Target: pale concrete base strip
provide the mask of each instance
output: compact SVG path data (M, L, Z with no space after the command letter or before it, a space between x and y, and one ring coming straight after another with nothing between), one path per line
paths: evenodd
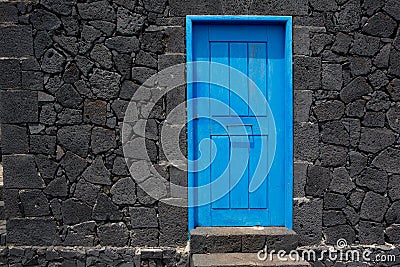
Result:
M250 235L254 236L261 235L265 236L286 235L297 235L294 231L284 227L198 227L191 230L191 235L203 235L212 236L210 235L219 236L231 236L240 235L238 236L246 235Z
M275 254L272 259L262 260L258 259L257 253L215 253L213 254L196 254L192 255L191 264L192 267L230 267L237 266L241 267L262 266L275 266L286 267L293 266L306 267L311 265L303 260L298 261L294 261L286 257L287 260L279 260Z

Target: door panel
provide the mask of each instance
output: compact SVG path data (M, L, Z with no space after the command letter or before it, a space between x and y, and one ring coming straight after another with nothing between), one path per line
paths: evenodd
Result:
M196 208L197 219L196 226L223 226L284 225L284 203L285 199L284 182L284 151L275 152L275 146L281 150L285 141L283 134L285 100L283 87L284 81L284 56L282 52L284 28L278 25L206 25L194 25L193 32L193 61L206 61L225 65L234 69L213 64L206 70L194 71L194 76L209 80L208 84L204 83L194 86L194 97L208 97L208 103L194 107L194 113L209 114L209 118L200 118L194 121L194 157L209 160L209 166L195 174L195 186L211 184L209 191L196 195L197 199L210 200L210 203ZM261 182L253 191L250 186L254 177L258 177ZM206 142L208 149L200 151L201 141ZM266 176L265 170L272 165L271 170ZM245 76L237 75L237 71L241 72ZM270 112L266 103L271 107ZM276 139L276 143L270 143Z

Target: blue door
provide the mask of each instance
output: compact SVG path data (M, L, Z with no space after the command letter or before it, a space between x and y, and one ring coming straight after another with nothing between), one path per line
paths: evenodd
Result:
M291 175L291 148L291 101L290 84L287 66L288 61L287 30L285 23L220 23L203 21L192 26L192 41L190 45L191 60L199 63L191 68L195 82L191 87L190 98L196 99L189 109L191 120L189 124L189 147L193 161L191 165L194 171L192 175L194 190L188 192L194 204L193 212L195 226L291 226L291 204L291 180L286 176Z

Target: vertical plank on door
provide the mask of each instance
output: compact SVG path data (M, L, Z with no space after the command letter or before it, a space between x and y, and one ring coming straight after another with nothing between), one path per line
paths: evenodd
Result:
M233 42L228 45L230 45L230 67L236 70L230 69L230 105L232 109L235 113L231 114L231 116L235 114L241 116L248 116L248 82L247 78L248 64L248 53L247 43L239 43ZM242 74L237 73L241 72Z
M260 116L266 116L266 110L265 101L262 101L261 97L266 98L267 84L267 66L266 43L248 43L248 52L249 58L248 71L249 77L254 83L250 83L249 88L249 107L253 109L248 111L251 115ZM259 92L261 90L262 94Z
M232 209L245 208L247 209L249 207L248 202L249 198L248 193L248 187L249 183L248 178L248 163L250 151L250 147L253 136L231 136L230 138L231 140L232 152L230 164L230 182L232 189L230 193L230 205ZM243 162L247 163L245 168L243 168Z
M253 175L258 176L267 168L268 153L267 152L268 150L266 146L268 146L267 140L267 136L253 136L254 140L252 148L252 153L250 154L249 167L249 180L253 179ZM249 193L249 208L268 208L268 202L267 204L268 195L267 197L268 192L267 187L269 177L263 177L265 178L263 182L257 190Z
M210 42L210 58L212 63L218 63L226 65L211 64L210 71L210 99L211 97L210 111L211 115L220 116L229 116L229 70L227 66L229 66L229 47L227 42ZM215 100L220 101L226 106L216 103Z
M229 208L229 177L230 175L228 166L229 160L230 151L229 136L212 136L212 140L215 145L211 147L212 153L210 154L216 154L215 158L211 164L211 181L212 183L210 188L211 192L212 208ZM223 195L225 195L221 198L218 198ZM214 182L218 179L218 180L215 184Z

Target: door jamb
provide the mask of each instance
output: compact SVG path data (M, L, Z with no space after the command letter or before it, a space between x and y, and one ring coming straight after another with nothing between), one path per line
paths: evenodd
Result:
M285 156L284 176L285 190L285 227L289 229L293 228L293 135L293 86L292 75L293 71L292 62L292 16L213 16L207 15L203 16L197 15L186 16L186 44L187 58L186 63L193 62L193 24L198 23L203 23L207 24L212 23L225 23L229 21L230 24L241 24L245 23L258 24L285 24L285 101L286 105L285 114ZM187 110L187 119L188 157L189 163L194 160L193 127L192 123L194 115L192 106L188 103ZM195 208L193 207L194 197L192 194L188 194L188 230L195 228ZM191 82L193 79L193 71L188 64L187 71L187 99L193 99L193 86ZM194 187L194 173L188 171L188 187ZM188 170L193 170L192 166L188 166Z

